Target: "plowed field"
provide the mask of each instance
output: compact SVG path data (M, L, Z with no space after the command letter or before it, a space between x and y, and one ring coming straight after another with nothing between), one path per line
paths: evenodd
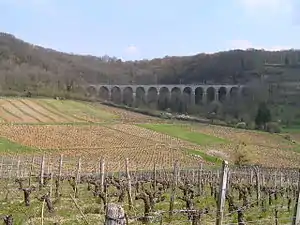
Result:
M211 163L211 156L226 159L233 162L237 146L242 145L242 151L249 156L250 163L256 163L271 166L300 166L300 155L297 151L297 143L293 145L288 141L278 135L273 135L260 132L206 125L184 125L188 130L181 130L182 125L173 125L169 131L167 126L162 124L166 121L119 109L101 105L96 103L88 103L66 100L7 98L1 98L0 103L0 134L3 143L0 142L0 153L5 154L38 154L45 153L54 157L62 154L67 158L73 159L81 157L86 167L93 169L101 157L105 158L109 169L118 169L127 157L134 167L140 169L152 169L155 162L160 167L171 167L175 160L180 160L182 166L198 166L199 162L206 158L207 163ZM157 124L157 129L151 129L154 125ZM141 125L146 123L152 124L151 126ZM22 146L27 146L23 150ZM205 153L208 157L203 157ZM199 154L195 155L196 150Z
M86 103L78 102L67 100L62 101L49 99L40 99L2 98L0 101L0 117L2 120L2 122L11 123L48 123L72 123L103 122L112 120L118 118L118 116L107 111L103 109L99 106L91 103Z

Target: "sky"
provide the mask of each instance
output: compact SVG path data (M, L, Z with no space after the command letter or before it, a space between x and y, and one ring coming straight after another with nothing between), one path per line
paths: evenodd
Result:
M95 55L99 56L108 55L127 60L149 59L168 56L194 55L200 53L212 53L232 49L263 48L267 50L300 49L300 0L166 0L92 0L86 1L74 0L0 0L1 17L0 22L0 32L7 32L30 43L70 53Z

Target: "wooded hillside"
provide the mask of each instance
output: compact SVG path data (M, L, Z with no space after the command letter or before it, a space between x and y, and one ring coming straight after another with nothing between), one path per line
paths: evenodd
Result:
M57 89L65 89L67 85L75 88L76 84L87 83L115 83L122 84L135 83L139 84L160 83L184 83L188 84L193 83L224 83L233 84L239 83L243 84L261 76L261 74L276 74L284 75L284 79L288 76L285 72L286 68L265 68L264 63L275 64L282 64L288 67L293 67L297 66L300 58L300 51L293 51L295 50L275 52L251 49L246 51L236 50L211 54L199 54L194 56L182 57L167 57L149 60L124 62L114 57L102 56L104 57L84 56L64 53L30 44L19 39L10 34L0 33L0 80L2 88L17 91L42 89L46 87L51 87Z

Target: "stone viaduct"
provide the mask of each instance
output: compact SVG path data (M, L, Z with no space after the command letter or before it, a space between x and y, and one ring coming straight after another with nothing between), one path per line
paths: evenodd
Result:
M175 85L167 84L169 85L122 85L91 84L83 86L85 89L88 96L93 97L100 98L104 100L111 101L117 104L122 103L129 106L152 105L156 105L160 102L169 102L169 103L180 100L184 100L185 103L190 104L207 104L216 101L223 102L232 98L236 98L244 94L243 93L246 86L240 85L196 85L198 84L185 85L181 84Z

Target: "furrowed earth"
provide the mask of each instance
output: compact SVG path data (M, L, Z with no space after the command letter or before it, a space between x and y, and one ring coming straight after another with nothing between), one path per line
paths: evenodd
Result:
M159 119L99 104L67 100L19 98L1 98L0 103L0 120L1 124L0 135L0 151L2 155L21 156L25 159L35 155L45 154L49 157L58 158L62 153L66 159L75 160L81 157L85 170L94 170L100 158L104 157L108 170L117 170L122 169L125 158L129 158L132 167L140 169L148 169L153 168L154 163L163 168L171 167L175 160L179 160L181 166L196 167L201 162L209 165L219 163L221 158L234 162L239 154L244 155L249 163L280 167L300 167L300 148L298 142L300 136L296 133L291 134L293 142L287 139L284 133L280 135L211 125L185 123Z

